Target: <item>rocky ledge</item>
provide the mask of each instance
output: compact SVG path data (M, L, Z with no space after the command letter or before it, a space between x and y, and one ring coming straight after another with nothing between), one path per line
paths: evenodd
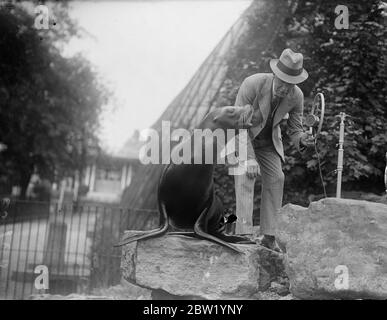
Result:
M307 208L289 204L284 206L279 215L279 237L286 247L285 264L290 283L290 292L299 299L387 299L387 205L379 203L347 199L327 198L313 203Z
M185 236L169 235L132 243L123 247L121 266L123 278L121 284L107 289L100 289L88 296L78 295L61 296L35 295L31 299L164 299L304 299L387 299L387 205L373 202L345 199L327 198L312 203L306 208L290 204L284 206L280 211L278 218L279 241L286 250L286 254L279 254L258 245L236 245L245 253L239 254L214 243Z
M153 298L206 299L264 299L271 298L269 293L272 292L277 298L288 294L288 282L284 269L283 256L258 245L236 245L245 253L241 254L235 253L229 249L207 241L179 235L165 235L165 236L132 243L124 246L121 266L124 279L138 286L153 290Z

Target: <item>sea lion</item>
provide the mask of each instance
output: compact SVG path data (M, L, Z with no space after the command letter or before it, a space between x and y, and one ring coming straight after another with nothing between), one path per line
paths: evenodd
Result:
M225 219L222 203L214 193L213 174L215 160L209 164L205 164L205 155L209 150L218 160L219 152L215 139L200 144L194 143L193 135L180 144L190 144L192 152L190 164L176 164L172 162L165 167L160 178L158 188L158 203L160 215L160 228L149 231L144 231L139 234L126 236L115 246L121 246L131 242L162 235L170 229L181 230L177 232L167 232L171 234L181 234L209 240L227 247L237 252L243 252L228 242L241 243L256 243L246 238L237 236L229 236L224 234L225 224L231 222L236 219L235 215ZM229 106L215 109L204 117L198 128L210 133L218 129L246 129L251 127L251 119L254 111L250 104L243 107ZM172 153L182 149L176 146L172 151ZM191 231L180 231L182 230L193 230Z

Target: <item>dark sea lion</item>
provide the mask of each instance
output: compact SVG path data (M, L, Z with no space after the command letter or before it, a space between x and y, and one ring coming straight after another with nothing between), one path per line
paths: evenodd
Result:
M194 143L193 134L190 139L180 142L190 144L191 151L191 164L176 164L172 162L165 167L160 178L158 188L158 203L160 215L160 227L154 230L141 232L140 234L124 236L117 247L131 242L162 235L170 229L181 231L167 233L172 234L179 234L197 237L211 241L227 247L237 252L243 252L228 242L241 243L256 243L244 237L224 235L225 224L234 221L236 217L232 216L225 219L222 203L214 193L213 174L215 161L205 165L205 154L209 151L218 158L220 150L217 149L216 138L200 144ZM228 107L218 108L206 115L198 127L212 134L216 129L246 129L250 127L253 110L252 106L247 105L243 107ZM177 151L177 146L172 150L172 154Z

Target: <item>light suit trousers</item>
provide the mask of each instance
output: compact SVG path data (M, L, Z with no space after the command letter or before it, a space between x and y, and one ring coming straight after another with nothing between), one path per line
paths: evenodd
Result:
M262 184L261 193L260 216L260 233L267 235L276 235L276 220L278 212L282 205L284 182L284 174L282 170L281 158L276 151L273 146L254 148L255 156L260 167ZM237 219L235 231L236 234L244 234L253 232L254 187L256 179L247 177L246 173L234 176L235 181L236 203L236 211Z

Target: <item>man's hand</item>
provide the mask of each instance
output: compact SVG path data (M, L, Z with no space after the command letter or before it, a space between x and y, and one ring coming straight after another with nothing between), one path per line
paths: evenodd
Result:
M257 177L261 174L260 169L258 162L254 159L249 159L251 160L247 160L246 164L247 168L247 170L246 174L248 178L253 179Z
M304 147L310 148L314 146L314 139L313 135L308 132L304 132L301 137L300 140L300 148L302 149Z

